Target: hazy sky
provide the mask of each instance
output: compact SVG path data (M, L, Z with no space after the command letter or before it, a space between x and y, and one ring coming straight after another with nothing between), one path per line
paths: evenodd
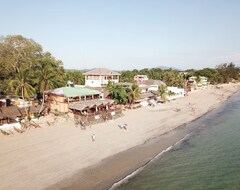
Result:
M43 46L44 51L50 51L54 57L63 61L65 69L88 69L98 67L103 67L115 70L153 68L151 67L164 66L176 67L182 69L212 67L225 62L233 62L240 65L240 0L128 0L44 0L38 1L28 0L0 0L0 35L14 35L19 34L32 39Z

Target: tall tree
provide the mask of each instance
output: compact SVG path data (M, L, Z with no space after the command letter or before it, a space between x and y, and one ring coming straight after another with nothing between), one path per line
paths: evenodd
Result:
M46 90L47 90L58 87L60 85L58 84L62 82L62 77L60 76L59 78L60 73L57 69L59 68L59 64L58 61L53 58L49 52L45 52L47 53L42 54L40 58L39 59L38 64L36 64L34 68L35 72L33 73L36 78L37 76L38 81L37 82L37 90L41 92L42 93Z
M113 85L109 84L108 88L110 95L111 98L118 104L123 104L127 103L128 99L127 89L126 88L119 85Z
M65 71L65 80L67 81L69 80L75 84L82 85L84 85L84 76L81 71Z
M25 67L23 68L21 68L16 76L16 78L10 81L10 87L15 93L15 95L20 96L24 99L22 100L28 99L32 96L34 95L35 90L31 85L31 81L30 81L28 76L29 72L29 69Z
M11 74L11 71L18 73L19 72L21 67L26 66L30 68L35 63L38 56L42 51L42 47L34 41L31 39L24 38L24 37L20 35L16 35L14 36L8 36L3 39L0 48L0 54L2 58L1 61L6 67L6 68Z

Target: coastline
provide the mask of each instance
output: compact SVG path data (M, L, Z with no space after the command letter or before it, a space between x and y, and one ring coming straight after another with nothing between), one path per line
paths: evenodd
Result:
M3 181L1 189L42 189L103 189L110 188L112 184L120 180L148 162L154 157L183 138L186 135L184 126L188 123L193 121L217 107L235 92L239 90L239 85L234 84L230 85L225 85L220 89L207 89L200 91L193 92L189 96L152 108L149 107L126 111L123 117L106 123L95 125L85 131L79 129L73 128L73 123L68 121L57 123L52 127L35 130L31 130L27 133L0 139L0 143L3 145L0 149L1 154L0 163L0 176ZM129 126L127 130L120 129L116 126L125 122ZM92 133L96 133L96 142L91 142L90 137ZM190 108L192 106L197 110L194 115ZM20 159L24 159L25 163L15 163ZM21 147L16 147L16 143L22 143ZM17 172L13 174L9 180L10 172ZM181 108L180 112L175 111L176 108ZM27 174L31 177L21 177ZM27 167L33 168L31 172Z
M121 183L121 181L126 179L130 175L137 173L142 170L144 166L163 153L169 150L176 144L184 139L188 136L188 129L184 128L177 128L171 131L154 138L148 139L145 143L129 149L109 157L103 160L99 163L93 166L86 168L73 176L62 181L50 187L46 188L46 190L55 190L59 189L64 190L70 189L75 190L82 189L86 190L107 189L111 190L114 189L113 187L117 186L117 183Z

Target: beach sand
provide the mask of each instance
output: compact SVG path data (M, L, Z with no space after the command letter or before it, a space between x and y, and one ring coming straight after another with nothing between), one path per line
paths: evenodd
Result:
M89 127L85 130L75 127L72 119L63 118L53 119L44 128L32 129L22 134L16 134L8 136L0 135L0 190L37 189L105 189L111 186L111 185L147 162L160 152L170 146L184 137L184 133L167 133L182 125L190 122L218 106L239 89L239 85L235 84L230 84L226 85L222 85L217 88L213 86L207 89L194 91L185 97L152 107L146 107L124 111L122 117ZM118 125L127 123L127 129L120 129ZM162 133L161 141L156 140ZM95 134L95 140L91 137Z

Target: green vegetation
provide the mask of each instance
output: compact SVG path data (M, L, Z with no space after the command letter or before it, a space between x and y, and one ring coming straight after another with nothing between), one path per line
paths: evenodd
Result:
M84 84L84 77L82 71L72 70L64 70L62 61L56 59L48 52L44 52L40 44L31 39L28 39L20 35L13 35L13 36L0 37L0 95L9 95L16 96L28 99L37 93L42 93L46 90L65 86L68 80L72 81L75 84ZM211 84L227 83L230 82L239 81L239 75L240 69L233 63L219 64L216 68L206 68L199 70L188 70L184 72L172 69L164 70L157 68L137 70L135 69L131 71L127 70L121 72L120 82L133 82L134 75L147 75L149 79L160 80L166 83L167 86L184 87L186 79L191 76L197 76L197 80L201 76L205 76ZM129 102L131 105L138 97L139 89L135 84L130 88L119 86L110 85L108 88L111 93L112 98L116 99L118 103L125 103Z
M107 86L107 88L109 92L109 96L118 104L126 104L128 100L127 88L124 87L120 85L116 85L111 82L109 82Z
M0 95L10 95L24 98L28 99L38 92L43 93L43 91L64 86L65 86L67 81L70 80L76 84L84 84L84 77L80 71L64 71L63 65L62 61L56 59L48 52L44 52L41 46L37 43L31 39L28 39L20 35L16 35L14 36L8 36L0 38Z
M43 52L42 47L34 41L30 39L27 39L19 35L14 36L7 36L2 38L0 42L0 81L2 85L0 87L1 94L6 95L11 95L20 96L27 99L37 92L42 92L47 89L63 85L64 81L64 74L63 65L61 61L57 60L48 52Z
M138 85L134 84L130 87L126 87L122 85L114 84L111 82L109 82L107 86L107 88L109 92L109 96L118 104L124 104L129 103L130 105L130 106L135 103L136 100L140 98L140 87L139 89Z
M130 105L130 106L135 103L136 100L140 98L140 92L141 92L139 87L137 86L139 85L134 84L131 86L132 87L127 89L128 101Z
M162 84L162 85L159 86L158 90L158 94L161 98L164 104L166 102L167 98L166 99L167 91L167 86Z

